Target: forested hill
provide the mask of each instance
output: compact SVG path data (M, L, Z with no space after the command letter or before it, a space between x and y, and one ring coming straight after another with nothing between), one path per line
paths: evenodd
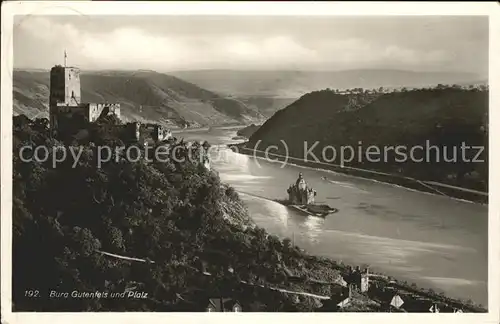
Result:
M309 92L327 88L344 90L356 87L361 87L366 89L383 87L388 88L417 87L425 87L437 84L457 84L461 85L478 84L487 84L487 77L470 73L454 72L422 72L388 69L355 69L353 70L327 71L321 70L199 70L169 72L173 75L214 92L237 98L249 107L254 107L267 117L271 117L275 112L286 107L303 95Z
M46 122L42 118L32 121L21 115L14 117L13 128L13 311L205 311L209 298L222 296L237 299L245 311L310 311L322 305L312 298L284 294L266 287L302 291L330 296L330 286L319 287L288 282L285 270L334 283L340 279L341 266L305 254L288 239L282 240L253 225L235 190L221 183L219 177L199 163L198 156L206 146L193 145L188 149L185 143L176 139L161 144L176 152L177 159L147 162L144 157L132 162L122 156L98 167L96 149L100 146L141 146L128 140L120 131L112 131L118 120L110 118L88 126L89 136L68 146L50 137ZM83 149L78 160L69 157L53 168L52 154L47 162L25 161L31 157L26 153L23 161L18 157L21 147L37 145L63 148ZM131 292L143 297L113 297L109 294ZM99 298L80 297L95 292L101 293ZM27 290L37 294L38 299L28 294Z
M256 132L260 126L258 125L252 124L250 125L238 130L237 133L238 136L242 136L248 138L250 138L252 134Z
M217 94L170 75L149 71L123 71L89 72L83 71L81 77L82 102L101 102L120 103L122 108L122 116L125 120L150 122L171 124L172 126L199 125L248 124L249 122L262 121L264 117L255 107L247 105L241 101ZM29 117L48 117L49 83L49 71L31 71L15 70L13 76L13 109L15 114L23 114Z
M348 279L348 267L341 263L309 255L286 239L281 239L255 226L234 189L222 183L218 175L199 163L209 144L189 146L181 140L174 139L158 144L172 150L167 159L145 159L145 147L131 140L118 120L110 116L86 126L89 136L62 142L50 136L46 119L30 120L22 115L13 118L13 200L12 298L13 311L205 311L210 297L220 297L238 300L244 311L337 311L337 302L346 298L342 277ZM484 309L389 278L375 280L367 293L353 292L349 304L343 311L387 311L395 290L403 297L406 311L426 312L433 303L440 302L442 312L452 312L456 307L468 312L484 312ZM97 149L104 146L112 148L134 146L142 158L116 153L99 166ZM32 159L33 150L23 150L23 160L19 154L22 147L47 146L51 154L45 162ZM75 153L62 158L62 151L70 149ZM54 153L60 163L53 164Z
M261 140L260 149L264 150L267 145L279 145L282 154L287 153L280 141L284 140L288 147L290 156L303 158L308 149L317 141L319 142L313 151L322 162L329 162L339 164L341 146L351 146L357 153L361 146L361 158L355 157L353 161L344 161L346 166L389 172L425 180L435 181L487 191L488 169L487 171L488 91L484 86L464 89L457 86L449 87L441 85L434 88L398 91L383 93L358 89L358 93L352 94L341 93L335 90L325 90L308 93L286 108L278 112L261 126L250 138L250 146ZM400 152L406 150L406 156L410 157L410 150L417 145L425 146L427 141L431 145L437 145L442 158L436 159L436 149L429 149L429 159L422 150L414 151L414 161L424 158L424 162L412 162L410 158L404 159L393 150L384 155L384 147L393 146L404 146ZM485 150L481 156L484 163L464 162L460 149L463 141L469 146L484 146ZM370 145L377 145L379 152L380 161L366 159L366 153ZM329 144L336 148L337 158L331 162L333 151L327 150L326 157L322 157L322 149ZM445 162L443 156L447 146L449 159L454 159L453 149L458 149L456 163ZM473 159L478 151L471 149L466 154L467 161ZM308 161L315 161L309 154ZM306 141L309 145L304 150Z

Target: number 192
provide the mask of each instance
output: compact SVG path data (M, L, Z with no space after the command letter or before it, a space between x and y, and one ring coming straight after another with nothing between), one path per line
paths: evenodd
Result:
M26 290L25 293L25 297L38 297L39 295L39 291L37 290Z

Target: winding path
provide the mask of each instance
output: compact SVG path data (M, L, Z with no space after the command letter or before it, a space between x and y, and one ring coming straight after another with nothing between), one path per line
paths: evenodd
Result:
M330 298L329 296L325 296L304 292L292 291L284 289L255 284L249 283L243 280L240 281L240 282L247 285L262 287L263 288L281 292L291 294L307 296L324 300L329 300ZM147 263L156 263L153 261L132 257L129 257L102 251L96 251L103 255L112 257L125 260L132 261ZM207 272L202 272L202 274L207 276L211 276L211 273ZM195 268L188 266L191 268L195 269Z

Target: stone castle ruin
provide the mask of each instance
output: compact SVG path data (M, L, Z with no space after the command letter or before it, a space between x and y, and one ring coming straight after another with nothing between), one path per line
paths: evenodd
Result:
M314 204L314 200L317 193L314 189L310 188L303 177L302 173L299 173L299 176L295 184L290 186L287 190L289 197L289 202L292 204L301 205L305 205Z
M50 72L49 122L52 133L70 134L78 132L85 123L97 121L99 118L111 115L121 118L120 103L85 103L81 101L81 93L80 72L80 68L66 66L66 52L64 66L58 65L54 66ZM142 124L137 121L126 127L131 139L140 140L141 134L151 138L155 142L160 142L172 138L172 132L168 129L160 125L148 124Z
M52 68L50 72L49 118L51 130L55 132L63 132L75 130L82 122L94 122L102 116L115 115L119 120L120 116L120 103L85 103L81 102L80 70L75 67L70 67L66 66L66 53L65 55L65 66L57 65Z
M120 108L120 103L85 103L81 101L80 69L73 67L66 66L66 53L64 66L58 65L54 66L50 72L49 124L51 132L55 135L65 138L70 137L82 139L89 136L88 127L88 123L93 123L107 116L114 116L121 121ZM142 123L137 121L124 124L106 124L102 126L110 132L119 131L129 143L137 142L146 146L150 144L155 145L170 145L171 140L175 140L171 130L161 125L150 123ZM210 160L207 151L208 148L202 145L204 149L202 154L200 163L210 171Z
M154 125L152 131L152 137L154 141L162 141L167 140L174 137L173 136L171 130L167 129L160 125Z
M172 131L160 125L154 124L142 124L139 122L132 122L127 125L127 132L130 138L136 141L140 141L145 137L151 138L155 143L162 142L173 138Z

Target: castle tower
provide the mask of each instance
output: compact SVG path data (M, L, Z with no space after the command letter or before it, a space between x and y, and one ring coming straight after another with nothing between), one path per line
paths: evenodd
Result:
M57 129L57 120L56 116L58 112L58 106L64 105L67 106L79 106L81 102L80 71L78 68L66 66L66 51L65 54L65 65L63 66L57 65L52 68L50 72L50 91L49 104L50 122L51 128Z
M364 273L361 274L360 291L363 292L367 292L369 289L369 270L367 267L364 272Z
M317 194L315 190L311 188L307 188L306 199L306 204L314 204L316 194Z
M307 185L304 178L303 177L302 173L299 173L299 176L296 182L296 186L297 186L299 190L306 190Z
M308 186L304 178L303 177L302 173L299 173L299 176L294 185L291 185L287 190L288 195L289 199L288 199L290 203L295 204L299 204L303 205L308 204L314 204L315 197L316 195L316 191Z
M138 141L140 140L140 136L141 126L140 122L133 122L129 124L128 125L128 131L129 137L131 140Z

